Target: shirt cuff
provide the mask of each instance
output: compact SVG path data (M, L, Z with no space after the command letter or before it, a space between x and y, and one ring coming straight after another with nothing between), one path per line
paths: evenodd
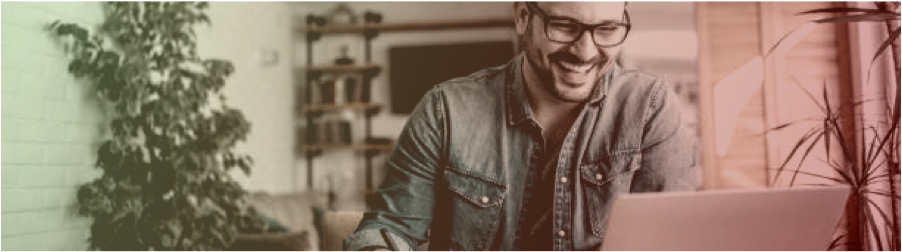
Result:
M388 248L390 247L382 235L379 229L373 228L358 231L346 238L344 241L345 250L352 251L357 251L364 248L376 246L377 247L384 247ZM395 250L402 251L412 251L416 250L407 240L389 231L387 233L392 242L396 246Z

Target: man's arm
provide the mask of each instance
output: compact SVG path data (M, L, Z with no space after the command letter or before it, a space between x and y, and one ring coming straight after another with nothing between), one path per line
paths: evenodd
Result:
M440 92L435 87L424 96L412 113L405 126L394 149L388 159L386 176L376 191L368 200L368 209L356 231L345 240L345 250L356 250L384 249L393 247L397 250L416 250L419 243L427 240L426 234L431 222L435 202L434 182L440 160L444 128L444 110Z
M641 168L637 170L634 175L631 187L631 192L649 192L694 190L697 184L696 167L696 152L695 139L688 135L682 123L680 106L676 96L666 83L658 81L653 89L651 102L645 116L641 164Z

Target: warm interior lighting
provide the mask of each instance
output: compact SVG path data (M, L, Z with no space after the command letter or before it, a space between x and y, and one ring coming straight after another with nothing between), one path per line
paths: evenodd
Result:
M736 126L740 112L747 104L763 83L763 60L761 56L757 56L752 59L723 79L714 86L714 112L716 149L718 156L724 156L728 148Z
M740 113L763 84L764 74L764 61L775 55L784 55L798 44L814 30L816 23L808 22L781 39L766 57L756 56L714 85L714 96L715 144L717 155L721 157L725 155L729 147Z

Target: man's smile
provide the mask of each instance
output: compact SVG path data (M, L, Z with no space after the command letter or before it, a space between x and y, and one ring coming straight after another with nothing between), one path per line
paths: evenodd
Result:
M564 84L570 86L579 86L583 84L592 82L595 70L599 64L597 63L583 63L569 62L565 60L556 60L553 64Z

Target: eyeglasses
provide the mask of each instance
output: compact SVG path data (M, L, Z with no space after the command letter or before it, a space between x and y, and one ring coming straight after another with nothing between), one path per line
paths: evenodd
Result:
M571 43L579 40L586 30L591 31L592 39L596 46L601 47L612 47L622 44L630 30L631 26L628 12L624 11L624 15L623 19L627 23L613 22L607 21L599 24L591 25L578 22L571 18L563 17L549 16L537 6L535 2L527 2L526 4L529 10L535 13L542 18L544 25L544 31L547 38L552 41L562 43Z

